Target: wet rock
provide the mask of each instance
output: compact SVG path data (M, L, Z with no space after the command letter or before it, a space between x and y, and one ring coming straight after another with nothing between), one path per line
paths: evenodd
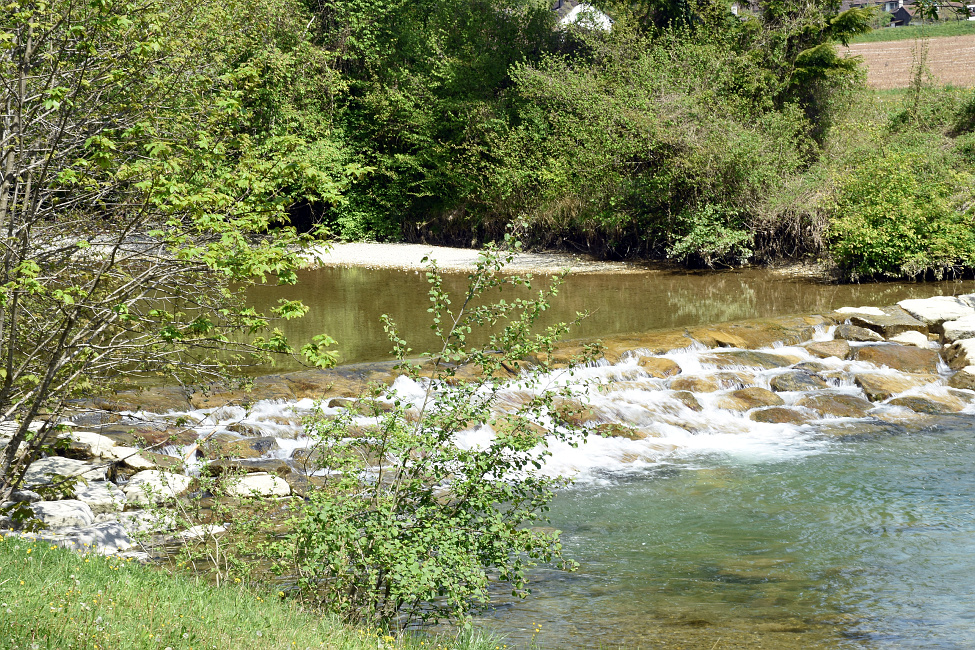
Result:
M677 363L672 360L660 357L653 357L641 356L637 364L652 377L659 379L670 377L681 373L681 368Z
M803 347L812 355L821 358L827 358L834 357L840 359L845 359L849 358L851 349L847 340L839 339L835 339L830 341L814 341L803 344Z
M130 478L123 488L128 502L136 504L159 503L174 498L184 492L192 484L192 479L184 475L155 470L148 470L139 472Z
M241 439L230 441L211 441L205 445L204 455L209 458L258 458L266 454L270 451L280 449L276 438L267 436Z
M886 367L903 372L933 374L937 372L938 363L940 359L938 351L894 344L890 345L862 346L854 352L853 358L858 361L868 362L881 367Z
M190 397L190 403L194 409L209 408L231 404L243 406L247 406L263 400L296 400L289 381L277 375L257 377L249 386L235 389L219 385L214 385L203 391L194 393Z
M721 389L721 386L717 380L711 377L691 376L682 376L671 380L669 386L671 390L682 392L700 393L709 392L714 392Z
M975 338L975 316L971 316L943 323L942 329L945 342L952 343L959 340L966 339Z
M592 429L592 433L604 437L614 437L625 438L631 440L640 440L647 437L647 433L637 429L623 424L615 423L606 423L600 424Z
M829 388L828 384L821 378L813 374L799 370L793 370L783 374L773 377L770 381L770 385L773 391L780 392L818 390Z
M142 390L136 390L122 391L110 396L97 398L90 401L95 408L110 411L145 411L155 413L167 413L173 411L185 411L190 409L190 403L185 389L178 387L154 387Z
M815 334L815 327L827 324L827 320L820 316L807 316L803 317L787 317L767 319L758 319L722 325L716 327L692 329L688 334L708 347L727 347L733 344L734 347L751 349L771 347L776 344L795 345L810 339Z
M88 526L94 523L94 514L88 504L73 498L73 500L47 501L31 504L35 517L51 529Z
M707 355L701 357L701 363L715 366L720 369L743 368L771 369L789 366L799 360L795 358L777 354L748 350L735 350L731 351L722 351Z
M739 371L725 371L715 373L712 377L718 384L719 388L725 390L747 388L755 383L755 377L750 373Z
M842 324L836 327L834 331L834 340L843 340L857 342L882 342L885 340L883 336L869 329L854 325Z
M893 306L894 307L874 308L863 307L859 308L842 308L835 312L837 319L847 318L852 325L871 330L887 338L894 336L903 332L912 330L927 334L928 329L926 324L915 318L901 307Z
M325 479L321 477L310 476L297 472L292 472L282 478L289 484L292 494L303 498L307 498L315 491L321 488L325 483Z
M703 408L693 393L688 391L679 390L673 393L673 397L689 409L698 412L702 411Z
M875 402L882 401L906 390L917 387L934 380L934 377L925 377L909 376L901 374L883 373L857 373L854 378L855 384L862 389L870 401Z
M801 424L808 420L808 417L796 410L785 407L774 406L768 408L758 409L749 414L749 418L758 422L784 424Z
M846 394L822 392L804 397L796 402L796 406L813 410L822 416L859 418L864 417L873 405L869 402L861 398Z
M968 405L966 401L950 396L943 396L936 398L929 396L906 396L893 399L888 402L888 405L906 407L918 413L935 414L955 413L961 410Z
M599 417L588 404L578 400L562 398L556 398L552 404L552 412L555 417L561 421L576 426L580 426L589 423L597 422Z
M824 364L816 362L803 362L793 366L793 369L809 373L816 374L822 372L826 372L830 370L828 366Z
M124 492L112 483L106 481L92 482L87 485L75 487L74 498L88 505L94 515L119 512L123 509L126 501Z
M106 468L101 465L78 460L59 457L50 457L34 461L30 466L24 476L23 485L28 488L47 484L51 482L51 477L55 475L66 477L78 477L91 481L106 481Z
M634 335L615 336L602 339L606 355L606 359L612 363L614 358L619 360L625 353L633 352L645 355L659 355L678 350L683 350L693 345L697 342L689 337L684 330L666 330ZM583 343L576 342L581 352Z
M717 400L716 405L720 408L738 411L746 411L754 408L770 406L780 406L785 402L773 392L763 388L754 387L737 390Z
M688 331L691 337L697 341L710 348L745 348L749 347L746 340L736 335L718 329L708 328L695 328Z
M210 462L206 466L206 471L212 475L220 475L230 473L268 473L285 476L294 471L293 467L284 459L263 458L251 460L237 460L221 459ZM295 450L299 452L308 450Z
M287 482L278 476L266 473L252 473L231 480L227 488L228 495L238 497L259 497L288 496L292 493Z
M942 355L951 369L958 370L967 366L975 364L975 338L957 340L951 344L945 346L942 351Z
M948 386L956 389L975 390L975 365L971 365L957 371L948 381Z
M924 348L928 348L937 347L937 344L932 342L927 336L919 332L913 330L904 332L895 336L890 337L889 341L893 343Z
M952 321L968 316L975 316L975 309L960 298L949 296L938 296L924 299L911 299L901 300L897 304L915 318L927 325L931 332L941 333L943 324L947 321Z

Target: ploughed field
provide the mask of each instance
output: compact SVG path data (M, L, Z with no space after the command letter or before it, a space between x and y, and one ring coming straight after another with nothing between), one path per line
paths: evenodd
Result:
M975 87L975 35L932 38L926 41L906 40L864 43L854 43L846 49L849 56L862 56L867 69L867 84L876 89L888 89L905 88L909 86L917 48L927 47L927 68L937 82L962 87Z

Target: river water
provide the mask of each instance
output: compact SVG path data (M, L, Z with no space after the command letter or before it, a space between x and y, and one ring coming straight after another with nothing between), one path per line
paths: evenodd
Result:
M814 421L800 425L768 425L717 409L703 397L700 414L667 402L658 385L614 396L615 404L636 404L650 415L626 415L655 432L643 441L597 439L580 450L556 449L548 470L576 476L576 483L559 494L551 511L552 525L562 530L566 554L581 564L574 574L543 568L536 571L533 597L515 602L501 594L477 622L506 635L509 647L581 648L974 648L975 636L975 410L970 406L961 414L906 421L895 408L881 408L869 418ZM573 333L586 337L776 315L823 312L845 305L890 305L903 298L973 293L972 282L833 286L771 277L761 272L698 274L652 272L614 276L585 274L568 279L550 317L556 322L587 308L594 314ZM377 315L389 312L423 346L427 319L422 275L393 271L332 268L307 274L294 290L260 293L264 300L300 297L311 305L311 319L290 326L289 334L298 338L324 330L340 341L344 362L385 359L387 349ZM607 385L633 380L633 368L593 368L589 373ZM858 389L842 378L832 388L854 394ZM693 367L693 351L671 357ZM753 385L768 386L768 377L757 372ZM449 277L448 286L459 291L464 279Z

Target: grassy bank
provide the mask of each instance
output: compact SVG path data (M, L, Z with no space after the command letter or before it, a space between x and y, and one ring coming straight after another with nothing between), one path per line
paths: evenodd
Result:
M889 41L908 40L919 38L932 38L956 36L975 35L975 21L959 20L952 20L942 23L877 29L852 39L851 43L885 42Z
M330 619L303 612L281 597L237 586L215 587L198 579L178 575L118 558L70 552L39 542L0 537L0 646L7 650L104 649L120 650L150 648L180 650L205 649L261 649L328 648L336 650L394 649L425 650L432 648L478 650L505 646L492 639L481 637L460 640L428 637L394 637L379 631L352 628Z

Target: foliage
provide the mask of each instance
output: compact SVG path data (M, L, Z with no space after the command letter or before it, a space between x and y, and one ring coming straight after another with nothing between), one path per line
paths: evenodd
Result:
M545 356L564 326L533 334L534 322L556 290L555 284L532 300L490 301L499 290L529 282L524 278L501 275L502 263L512 255L488 250L471 274L469 288L457 307L443 290L441 276L434 265L428 273L433 327L443 347L420 362L408 361L411 351L388 319L386 325L402 374L392 387L375 386L351 408L337 414L324 408L306 422L306 430L316 442L307 458L321 486L311 494L285 542L276 546L280 569L295 580L305 602L368 624L447 618L463 621L471 608L488 600L492 578L509 584L515 595L527 595L528 569L537 562L562 560L558 534L531 527L543 519L554 488L564 482L540 472L550 439L574 444L576 436L570 415L582 407L559 377L543 364L526 368L525 359ZM482 330L488 340L482 347L469 344Z
M938 24L912 25L887 29L879 29L855 37L850 41L854 43L881 42L899 40L913 40L921 38L934 38L954 36L962 36L975 34L975 22L970 22L966 20L949 20Z
M208 39L215 15L200 3L106 1L87 4L60 0L50 3L15 2L2 8L3 38L0 66L4 110L0 146L0 223L5 234L0 255L0 418L18 418L20 427L0 459L1 495L15 487L22 473L51 437L58 412L74 394L150 372L180 380L220 373L247 358L216 355L230 346L261 360L271 353L292 351L278 331L269 329L267 318L240 304L237 285L272 275L280 282L294 282L299 237L282 224L289 199L283 190L296 176L295 166L285 159L267 159L238 126L247 116L241 88L217 65L206 65L218 48ZM286 319L301 314L301 305L287 302L274 311ZM35 434L30 425L42 413L46 422ZM313 361L327 364L329 357L319 353Z
M841 270L852 279L876 277L918 277L930 273L939 278L956 270L975 264L975 211L961 207L965 189L973 184L971 174L962 174L932 163L931 157L924 154L926 142L922 142L915 148L891 146L862 161L840 181L830 232L834 260Z
M347 627L332 617L306 613L280 597L279 592L256 591L240 582L219 586L119 557L77 552L53 547L46 541L10 536L0 539L0 635L7 650L54 649L63 648L137 650L156 647L183 650L206 647L272 650L327 647L339 650L375 650L377 646L399 650L438 648L445 650L494 650L498 640L476 632L458 636L394 635L382 630Z

